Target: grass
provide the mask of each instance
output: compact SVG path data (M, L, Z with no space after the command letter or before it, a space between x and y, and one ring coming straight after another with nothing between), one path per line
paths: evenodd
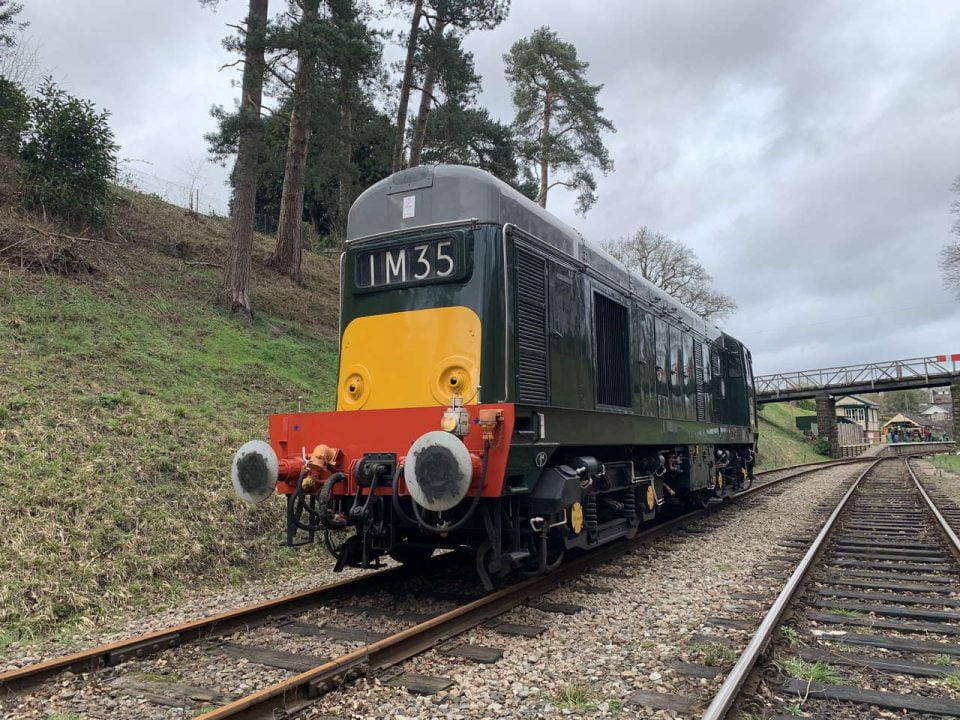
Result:
M151 672L134 672L129 674L129 676L138 681L152 683L176 683L180 678L174 674L170 674Z
M561 709L572 710L591 710L596 708L597 704L597 697L595 692L590 686L578 683L566 685L558 689L551 699L553 704Z
M72 632L115 617L120 610L151 610L184 597L189 591L218 588L252 579L267 580L307 571L317 554L278 547L284 517L279 499L251 508L234 499L228 476L231 454L244 440L265 436L267 414L296 408L297 395L305 396L304 410L330 409L335 378L336 290L326 286L326 277L337 274L335 261L305 254L306 287L299 287L263 268L271 240L258 237L253 275L256 318L247 321L218 309L219 270L187 264L164 249L172 243L187 244L194 259L219 260L229 232L225 222L195 216L161 202L126 193L111 243L122 237L118 248L97 243L77 244L97 273L80 277L47 275L0 265L0 500L4 512L4 532L0 538L0 648ZM17 222L43 223L0 207L0 248L16 235Z
M951 689L960 692L960 671L955 671L955 672L947 676L943 680L944 684Z
M952 658L948 655L940 654L933 657L932 662L937 665L944 666L951 666L953 663Z
M960 455L952 454L940 454L932 457L931 460L935 467L955 473L960 473Z
M794 647L805 644L802 640L798 631L792 626L785 625L780 628L781 635L785 638L790 647Z
M799 658L794 657L776 661L776 665L781 671L790 676L798 679L827 684L842 684L841 676L837 672L829 663L822 661L810 663Z
M735 650L719 643L694 643L689 646L689 650L700 657L705 665L712 666L717 666L732 663L737 659L738 655Z
M801 705L796 703L783 707L783 714L789 716L796 716L800 717L804 715Z
M805 439L795 423L795 417L816 414L790 403L770 403L762 405L762 411L758 413L760 438L757 465L759 471L809 462L815 462L827 459L814 451L813 445Z
M718 570L726 572L731 571L735 569L733 565L728 563L719 563L717 566Z
M839 643L833 644L833 648L838 652L847 653L857 653L861 649L858 646L847 644L841 642Z
M864 613L860 611L842 608L828 608L829 612L830 612L836 615L853 618L860 618L864 617Z

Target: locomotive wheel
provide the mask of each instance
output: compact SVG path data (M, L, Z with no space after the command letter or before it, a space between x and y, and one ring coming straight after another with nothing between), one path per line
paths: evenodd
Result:
M431 547L415 546L398 546L389 551L389 556L396 561L406 566L411 566L416 567L425 565L434 553L435 548Z

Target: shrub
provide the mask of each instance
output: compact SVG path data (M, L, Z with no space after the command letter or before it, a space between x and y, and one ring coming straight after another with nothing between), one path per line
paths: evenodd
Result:
M818 437L814 445L815 452L821 455L829 456L830 452L830 443L826 438L822 437Z
M6 78L0 76L0 154L12 157L18 155L23 135L26 129L29 116L29 105L27 97L19 86Z
M109 112L97 112L92 102L70 96L48 77L42 82L37 96L29 101L30 116L22 151L25 201L28 208L39 208L71 224L104 225L108 219L113 199L110 183L115 174L117 145L107 121Z

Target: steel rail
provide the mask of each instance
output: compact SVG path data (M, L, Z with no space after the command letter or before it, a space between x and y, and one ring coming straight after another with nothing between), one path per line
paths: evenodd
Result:
M944 517L919 480L910 464L909 458L904 458L904 464L919 493L926 504L927 508L935 518L941 530L948 540L952 551L956 557L960 557L960 539Z
M84 672L119 664L130 659L141 658L194 640L225 635L243 627L249 627L268 621L272 618L306 610L321 604L368 589L373 591L382 587L382 583L409 574L411 570L398 566L324 585L313 589L201 618L141 635L91 648L0 673L0 691L14 691L37 683L54 674L65 671Z
M710 515L720 509L723 505L711 505L656 525L642 532L629 541L607 545L585 553L565 563L551 574L527 579L368 645L352 651L305 672L272 685L201 715L196 716L195 720L264 720L275 717L275 712L296 713L314 703L318 697L361 675L386 669L444 642L555 588L565 580L572 578L598 564L626 555L645 542L665 534L693 520ZM734 498L750 495L795 478L849 462L843 461L818 464L738 493ZM870 468L882 461L876 459Z
M412 571L399 566L324 585L313 589L250 605L80 651L0 673L0 692L20 691L37 684L49 677L64 671L86 672L117 665L131 659L139 659L192 641L222 636L243 628L261 624L275 618L306 610L350 595L379 589L383 583L403 576ZM757 473L756 477L787 471L798 471L751 488L751 492L822 469L867 460L862 458L849 458L802 464ZM689 521L699 516L704 511L698 510L669 522ZM435 558L436 563L452 562L453 553ZM662 524L649 528L646 533L662 528ZM650 536L643 534L635 539Z
M723 720L755 665L757 660L772 638L773 634L789 604L801 586L816 557L824 545L838 518L863 479L881 463L890 460L885 458L879 458L860 474L844 495L825 522L820 531L765 616L742 654L702 716L701 720Z

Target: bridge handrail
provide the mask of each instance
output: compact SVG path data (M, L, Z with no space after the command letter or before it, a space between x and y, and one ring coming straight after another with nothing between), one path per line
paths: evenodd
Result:
M754 379L758 395L775 395L783 392L798 391L847 385L875 384L879 381L887 381L894 382L906 379L925 379L956 375L960 370L960 355L938 356L833 367L802 371L794 371L758 376Z

